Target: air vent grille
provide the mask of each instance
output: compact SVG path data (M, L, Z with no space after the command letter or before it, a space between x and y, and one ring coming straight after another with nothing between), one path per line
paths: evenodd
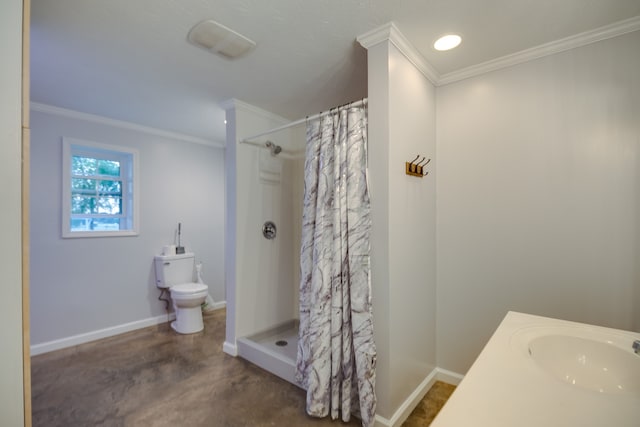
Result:
M232 30L227 27L212 20L207 20L199 23L192 28L187 37L189 42L199 47L229 59L240 57L255 48L256 43L250 39Z

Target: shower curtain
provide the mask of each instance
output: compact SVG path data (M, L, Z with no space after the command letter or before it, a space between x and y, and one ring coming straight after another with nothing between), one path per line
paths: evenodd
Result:
M375 387L376 350L373 338L369 254L370 208L366 174L367 124L365 105L340 107L307 122L307 136L301 257L300 320L296 378L307 391L307 414L317 417L324 417L330 414L333 420L341 417L343 421L349 421L351 413L360 415L363 427L373 426L376 406Z

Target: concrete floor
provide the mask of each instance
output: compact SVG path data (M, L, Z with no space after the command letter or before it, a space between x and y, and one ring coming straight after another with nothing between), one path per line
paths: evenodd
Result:
M356 426L361 424L354 418L348 423L308 417L305 412L305 391L239 358L230 357L222 352L225 326L225 309L205 315L205 331L190 335L178 335L165 324L33 357L32 362L32 393L33 427L110 426L185 426L192 427L225 426ZM421 406L436 409L434 405L423 402L407 421L406 426L427 426L430 421L425 418Z
M437 381L427 393L402 426L403 427L424 427L429 426L440 410L454 391L456 387L453 385L438 381Z

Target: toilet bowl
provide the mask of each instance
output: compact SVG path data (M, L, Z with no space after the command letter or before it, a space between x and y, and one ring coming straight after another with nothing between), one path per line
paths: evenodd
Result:
M201 306L204 302L208 294L208 287L200 283L185 283L176 285L170 287L170 293L176 315L176 320L171 323L171 327L177 332L183 334L188 334L198 332L204 329Z
M190 253L173 255L160 255L155 257L156 285L160 288L169 290L176 316L176 320L171 323L172 328L177 332L183 334L195 333L204 330L201 306L208 294L208 288L206 284L194 282L195 255Z

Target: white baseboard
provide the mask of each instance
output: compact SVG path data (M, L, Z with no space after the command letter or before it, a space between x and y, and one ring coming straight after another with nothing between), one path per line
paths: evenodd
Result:
M230 355L234 357L238 356L238 352L236 344L233 344L227 341L226 340L223 344L223 352Z
M226 308L226 301L217 301L219 302L214 302L213 306L212 304L213 310L216 310Z
M226 301L219 301L213 303L210 308L208 307L205 309L203 309L203 313L210 313L210 312L225 308L226 308Z
M175 319L175 313L170 313L168 319L166 314L158 316L127 323L85 333L63 338L38 344L31 345L31 355L33 356L46 353L57 350L70 347L136 330L170 321ZM213 306L215 310L226 307L226 301L215 302Z
M33 356L46 353L57 350L70 347L89 342L121 334L135 330L167 322L175 319L175 313L170 313L169 320L166 314L137 321L131 322L102 329L55 340L33 345L31 345L31 355Z
M435 383L437 381L442 381L450 384L457 385L461 382L464 376L457 373L439 368L434 368L398 408L390 419L388 419L377 414L375 418L375 427L399 427L405 421Z
M465 376L455 372L440 368L436 368L437 372L436 376L436 380L440 381L457 386L458 386Z

